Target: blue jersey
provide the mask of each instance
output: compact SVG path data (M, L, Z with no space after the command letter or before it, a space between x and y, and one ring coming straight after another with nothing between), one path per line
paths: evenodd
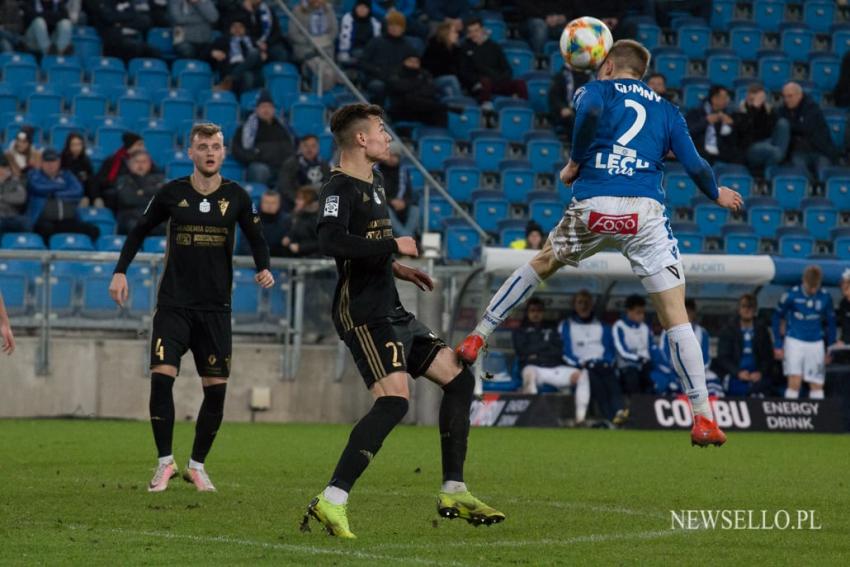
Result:
M773 317L773 332L776 343L776 348L782 348L784 338L780 332L780 320L786 322L785 335L803 341L814 342L824 340L824 324L826 324L826 339L828 344L833 344L836 339L836 322L832 298L822 287L814 295L806 295L800 285L794 287L781 297Z
M599 196L630 197L649 197L665 203L662 181L665 157L671 149L704 194L714 201L718 196L718 188L711 167L698 153L691 138L684 118L678 108L654 92L643 81L632 79L595 80L578 89L574 97L576 116L571 159L580 165L579 176L572 186L573 196L578 200Z

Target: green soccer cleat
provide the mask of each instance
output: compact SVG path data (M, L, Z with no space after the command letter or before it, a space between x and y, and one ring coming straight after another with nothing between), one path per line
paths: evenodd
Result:
M454 493L440 492L437 503L438 512L440 516L450 519L459 518L464 519L475 526L496 524L505 520L505 514L496 510L473 496L468 490L464 492Z
M312 500L307 509L303 518L300 528L302 532L310 532L309 523L310 516L322 524L329 535L335 536L347 539L356 539L356 537L350 530L347 515L347 509L346 505L337 505L333 504L326 499L322 494L320 494Z

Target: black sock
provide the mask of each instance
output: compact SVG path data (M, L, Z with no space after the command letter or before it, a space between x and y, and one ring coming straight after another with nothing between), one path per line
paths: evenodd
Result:
M203 387L204 397L199 413L196 425L195 436L191 459L202 464L205 461L222 421L227 384L216 384Z
M159 458L164 457L172 454L173 429L175 418L175 413L172 390L175 379L170 376L159 373L151 373L151 390L149 404L150 419Z
M469 368L465 367L449 384L443 387L444 393L439 412L439 427L441 438L441 443L443 474L443 481L452 481L463 482L463 470L467 449L467 443L470 427L470 409L474 393L475 380Z
M392 430L403 418L408 410L409 403L406 398L394 396L382 396L377 399L371 409L355 426L350 435L348 443L343 451L332 478L330 484L349 492L356 481L366 468L381 447L384 440Z

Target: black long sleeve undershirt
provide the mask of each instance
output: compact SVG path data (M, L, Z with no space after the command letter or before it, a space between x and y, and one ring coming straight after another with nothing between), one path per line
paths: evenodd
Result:
M353 259L392 254L398 252L398 247L395 239L384 239L380 240L368 239L348 233L343 225L336 223L323 223L318 226L319 250L323 255L338 258Z

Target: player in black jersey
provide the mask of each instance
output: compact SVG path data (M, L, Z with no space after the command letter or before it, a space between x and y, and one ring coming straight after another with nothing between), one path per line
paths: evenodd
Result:
M150 416L160 462L147 490L154 492L165 490L170 479L178 474L172 451L174 412L172 389L184 352L191 350L202 381L204 396L198 417L191 459L183 477L200 491L215 491L203 466L222 419L226 389L231 363L230 305L233 273L232 260L237 222L249 241L257 270L255 281L265 289L275 284L269 268L269 251L261 230L260 219L246 191L236 183L221 177L220 172L225 153L223 134L216 124L198 124L191 129L189 155L194 163L193 175L169 181L150 201L142 217L128 236L115 269L109 293L120 306L128 299L127 269L149 231L163 222L168 222L164 272L160 281L151 342L151 375Z
M393 278L414 282L421 290L434 289L428 274L396 262L392 256L397 252L411 256L418 255L415 241L409 237L393 238L382 176L373 166L388 155L390 138L384 129L382 108L373 105L353 104L339 109L331 118L331 129L341 153L339 165L321 191L318 228L321 253L335 258L339 277L333 304L333 320L338 333L350 350L361 374L375 399L373 407L354 427L327 488L310 503L301 528L307 531L310 516L322 523L330 534L353 539L346 513L347 494L380 448L384 440L407 412L409 401L408 375L415 377L422 375L442 387L444 393L439 414L439 426L442 448L443 484L438 497L438 513L449 518L461 517L476 525L501 522L506 516L471 495L462 481L475 379L470 371L460 364L453 350L401 306Z

